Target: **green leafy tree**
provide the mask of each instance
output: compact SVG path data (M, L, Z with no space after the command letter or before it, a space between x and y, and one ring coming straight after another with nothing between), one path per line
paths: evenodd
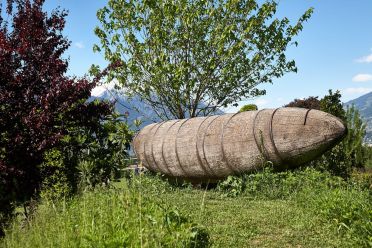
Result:
M320 110L331 114L339 118L344 121L346 121L346 113L343 107L341 100L341 96L340 91L337 90L334 94L332 90L329 90L329 94L324 96L320 101Z
M340 143L330 150L325 153L320 159L315 162L315 166L320 169L329 171L333 174L345 178L349 178L351 171L351 165L346 146L345 141ZM346 114L341 101L341 95L339 91L334 92L333 94L332 90L329 90L329 94L323 97L320 101L320 110L331 114L341 119L346 123Z
M109 0L108 5L97 12L97 16L102 25L94 30L100 41L100 45L94 45L94 51L104 51L105 59L111 62L121 61L122 66L113 71L111 76L117 78L121 86L125 88L128 94L138 96L153 107L159 117L163 119L192 117L214 113L218 108L230 106L243 99L265 94L265 90L257 89L258 84L268 83L288 72L297 72L295 61L287 59L285 52L289 45L298 45L293 39L302 30L304 22L310 18L313 9L307 10L293 26L287 18L275 18L278 3L274 1L267 1L260 5L254 0L219 0L215 1L197 0L149 0L145 1L127 0ZM92 66L92 73L100 69L96 66Z
M327 170L333 174L347 179L351 174L353 167L362 167L366 160L365 149L362 142L365 134L365 125L362 120L357 109L353 107L349 108L345 111L344 107L341 101L341 95L339 91L333 92L329 89L329 94L323 97L320 101L320 110L331 114L339 118L344 121L348 128L348 132L341 143L337 145L331 150L327 152L316 162L316 167Z
M350 162L353 167L359 167L359 168L363 167L368 159L368 152L367 148L363 144L363 139L366 133L366 125L363 121L357 109L352 105L351 107L347 107L346 113L346 117L348 130L348 134L344 141L345 145L347 149L348 155L350 158Z

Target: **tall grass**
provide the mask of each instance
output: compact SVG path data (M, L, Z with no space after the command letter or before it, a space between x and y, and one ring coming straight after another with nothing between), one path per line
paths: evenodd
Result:
M190 184L175 186L158 176L148 175L124 179L113 188L90 191L71 199L57 202L43 202L29 222L17 219L6 232L6 236L0 243L0 247L187 247L327 247L372 247L372 198L370 176L355 176L349 181L310 169L301 171L277 173L267 170L254 174L237 177L230 177L216 187L208 190L192 188Z
M50 202L42 204L29 222L16 221L6 232L6 237L0 244L6 247L197 247L208 244L208 234L197 225L191 222L177 210L165 205L161 205L151 197L144 195L136 188L123 187L119 189L103 189L85 193L70 200L57 202L56 204Z
M320 216L323 224L329 225L340 235L346 236L351 244L366 247L372 247L372 176L369 174L363 174L355 173L348 182L339 177L332 176L326 172L322 172L312 169L308 169L292 172L273 173L270 169L266 169L262 172L232 179L228 179L230 183L231 188L225 186L224 190L228 196L236 195L237 189L241 189L240 194L243 196L249 196L255 199L275 199L288 200L315 216ZM235 193L229 195L229 190Z

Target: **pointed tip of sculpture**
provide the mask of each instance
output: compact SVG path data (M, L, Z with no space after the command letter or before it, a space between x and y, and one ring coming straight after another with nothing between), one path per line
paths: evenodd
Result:
M348 134L348 130L347 126L344 121L340 120L342 119L337 118L338 120L338 124L336 130L338 131L336 132L339 138L342 139Z
M343 138L347 135L348 131L346 124L341 119L323 111L315 110L307 110L305 116L305 124L302 128L298 128L298 131L288 139L289 146L282 146L284 149L280 151L286 155L288 164L292 167L296 167L302 164L304 164L320 156L326 151L331 149L343 140ZM278 134L280 140L280 136L292 132L282 128L282 134ZM293 108L287 108L284 112L297 111Z
M338 143L340 141L347 135L348 131L347 125L346 125L344 121L343 121L339 118L329 114L327 114L327 118L323 121L326 122L327 122L328 125L323 125L331 130L329 132L330 138L334 139L334 143Z

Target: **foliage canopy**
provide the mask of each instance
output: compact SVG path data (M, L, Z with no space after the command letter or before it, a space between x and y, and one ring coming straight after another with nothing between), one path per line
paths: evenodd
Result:
M259 90L257 86L264 83L271 83L273 79L281 76L287 72L295 72L297 69L293 60L288 60L285 54L286 49L292 44L298 45L293 39L303 29L303 23L311 17L312 9L307 10L293 26L287 18L274 18L279 3L270 0L260 5L254 0L220 0L216 1L196 0L159 1L109 0L108 5L97 12L97 16L102 25L94 30L100 41L100 45L94 45L94 51L104 51L105 59L111 62L121 61L122 66L113 72L112 76L116 77L129 94L138 96L153 107L159 117L163 119L192 117L211 114L221 107L226 107L246 98L265 94L265 90ZM97 71L98 68L94 66L92 72Z
M43 10L44 0L8 0L6 13L0 10L0 237L2 226L11 215L13 209L17 203L25 203L32 197L37 196L42 186L44 179L49 179L54 176L58 183L68 181L69 175L76 176L73 163L70 167L61 162L59 149L71 148L70 152L77 154L80 150L85 149L84 142L61 142L69 136L78 135L74 139L84 138L81 133L89 134L90 140L107 141L107 137L98 134L112 135L111 128L107 131L101 126L101 122L112 113L112 105L105 102L88 102L91 90L102 75L94 79L69 77L65 75L68 67L68 61L62 58L62 54L68 49L70 43L62 34L65 24L66 11L56 10L49 14ZM113 144L111 136L109 142Z

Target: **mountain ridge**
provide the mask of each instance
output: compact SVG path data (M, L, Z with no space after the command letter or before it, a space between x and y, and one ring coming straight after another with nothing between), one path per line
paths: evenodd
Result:
M371 144L372 144L372 91L355 99L349 101L344 104L345 106L349 106L354 105L358 110L361 116L366 123L366 131L365 142Z
M96 99L101 100L107 100L115 103L115 109L119 114L127 116L125 118L129 125L133 128L139 128L137 127L133 127L134 120L139 120L143 123L139 126L140 129L149 124L162 121L152 108L152 107L147 104L143 101L137 96L132 97L128 97L125 93L125 91L120 89L116 89L114 83L111 84L99 86L93 89L91 96L88 101L92 101ZM214 114L219 115L225 113L221 110L217 110ZM205 106L203 103L201 106Z

